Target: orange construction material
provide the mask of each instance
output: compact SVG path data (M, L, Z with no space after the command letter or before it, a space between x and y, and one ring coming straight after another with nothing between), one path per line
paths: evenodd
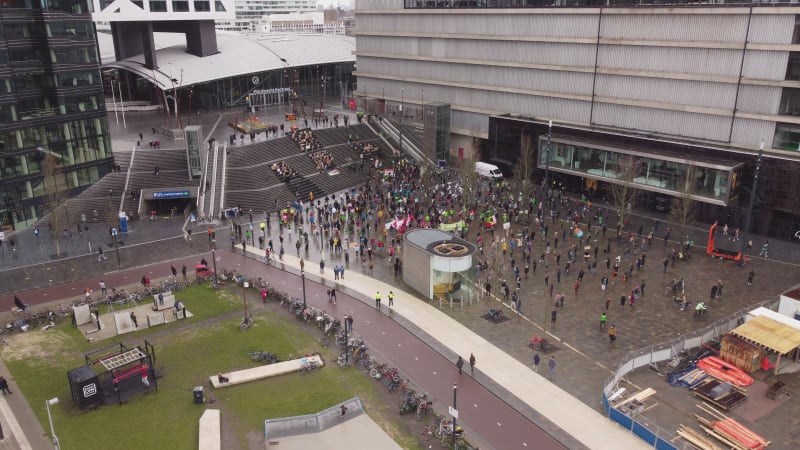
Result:
M726 418L713 424L713 429L718 432L731 439L742 446L748 449L759 450L766 448L770 442L742 425L735 420L730 418Z
M753 383L753 378L745 372L732 364L725 361L719 358L711 356L703 359L697 363L697 367L703 370L709 375L722 381L727 382L739 387L748 386Z

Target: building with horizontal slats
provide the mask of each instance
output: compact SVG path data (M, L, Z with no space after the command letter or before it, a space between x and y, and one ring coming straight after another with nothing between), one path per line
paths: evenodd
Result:
M717 220L733 228L744 226L759 146L764 146L751 229L760 234L792 241L800 229L800 93L800 4L693 2L689 4L650 2L643 6L631 1L450 0L356 0L358 94L368 106L379 105L385 113L400 103L407 111L434 103L450 104L450 158L458 158L480 148L481 156L515 162L526 142L535 153L537 179L543 179L546 166L550 179L560 187L600 197L611 184L627 183L637 188L637 206L669 213L675 198L689 196L696 201L698 219Z

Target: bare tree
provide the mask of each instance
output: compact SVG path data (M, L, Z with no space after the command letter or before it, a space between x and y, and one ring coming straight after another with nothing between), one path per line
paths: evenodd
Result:
M622 154L617 162L615 181L610 184L608 189L612 199L613 204L619 216L619 223L624 223L627 214L632 207L638 193L638 191L633 184L640 171L640 162L639 158Z
M670 204L670 215L679 228L679 236L682 241L687 234L688 225L695 217L695 200L693 199L696 189L695 180L697 172L695 166L689 166L684 179L680 180L680 185L678 190L679 194L673 198Z
M535 148L533 144L533 139L531 135L527 133L523 133L521 139L520 152L514 172L514 177L518 190L528 196L533 186L532 178L532 174L535 167Z
M59 208L68 197L68 185L65 173L63 171L59 159L55 156L49 154L44 157L42 162L41 169L45 194L43 198L44 208L48 213L48 221L52 228L54 241L56 249L56 256L61 257L60 246L61 228L69 226L63 208Z
M481 138L473 135L471 143L471 151L464 156L459 165L459 173L464 193L463 194L466 206L472 205L479 181L479 176L475 171L475 163L481 160L482 155L481 148Z

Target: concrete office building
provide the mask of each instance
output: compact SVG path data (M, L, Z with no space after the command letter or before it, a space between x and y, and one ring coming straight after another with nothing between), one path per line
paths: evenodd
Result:
M45 196L54 189L75 193L89 186L111 169L112 158L104 104L102 80L89 2L85 0L40 1L9 0L3 3L0 13L2 28L0 32L0 226L4 232L29 226L46 213ZM44 162L49 155L56 161L57 173L45 178L42 174Z
M464 0L356 0L358 96L380 97L384 105L404 104L407 109L434 102L450 105L450 153L453 157L471 152L478 137L482 156L515 161L526 144L536 152L539 179L549 164L550 177L570 190L600 195L610 183L628 183L639 189L638 205L668 212L671 199L689 190L701 219L740 226L745 220L760 142L764 147L751 230L789 241L800 228L800 13L798 4L697 2L685 5L616 1ZM626 181L621 175L620 160L635 160L635 174ZM552 143L548 159L548 134Z

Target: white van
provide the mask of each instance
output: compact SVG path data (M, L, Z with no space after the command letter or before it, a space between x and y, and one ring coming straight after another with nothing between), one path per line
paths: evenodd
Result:
M475 162L475 172L480 176L489 178L498 179L503 178L503 175L500 169L495 165L483 162Z

